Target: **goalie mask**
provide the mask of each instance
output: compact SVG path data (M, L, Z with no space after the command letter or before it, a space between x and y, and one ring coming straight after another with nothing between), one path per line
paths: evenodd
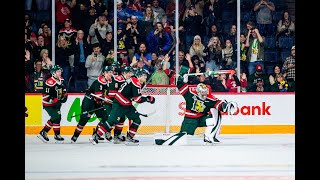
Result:
M205 84L201 83L199 83L196 88L196 91L198 96L201 100L205 100L206 99L208 94L209 94L209 90L207 86Z

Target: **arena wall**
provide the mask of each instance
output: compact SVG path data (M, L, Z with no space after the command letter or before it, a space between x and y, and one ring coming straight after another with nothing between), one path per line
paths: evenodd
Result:
M215 96L221 99L225 99L229 101L233 101L238 103L238 113L233 116L224 114L222 118L222 125L221 134L263 134L288 133L292 134L295 133L295 93L215 93ZM152 134L160 132L178 132L185 112L185 101L181 95L177 94L173 95L154 95L156 100L155 104L144 103L135 105L137 109L140 113L144 113L156 112L149 117L141 117L142 122L138 132L140 134ZM25 120L25 134L38 134L45 124L49 117L45 110L42 108L41 99L41 94L25 94L26 115ZM81 104L84 94L82 93L70 93L67 102L62 105L61 110L62 117L61 124L61 134L69 135L73 134L75 128L80 117L70 117L81 113ZM83 130L82 134L92 134L92 130L97 124L99 120L93 115ZM198 128L195 134L200 134L204 132L204 128ZM126 122L123 132L126 132L129 120ZM51 130L48 134L54 134Z

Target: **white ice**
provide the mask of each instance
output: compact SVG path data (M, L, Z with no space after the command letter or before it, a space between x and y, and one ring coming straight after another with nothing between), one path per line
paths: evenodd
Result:
M76 144L70 144L70 136L64 136L65 140L65 144L55 144L53 136L49 136L50 142L44 143L34 135L26 135L25 140L25 177L29 180L46 180L60 179L71 180L115 179L119 180L132 179L213 179L229 180L252 179L270 180L280 179L293 180L295 176L295 134L250 135L220 135L221 143L213 146L203 146L203 140L202 136L196 136L188 137L188 146L164 146L154 145L153 136L136 136L140 141L140 146L127 146L123 144L115 144L108 142L104 142L93 146L88 140L90 136L80 136Z

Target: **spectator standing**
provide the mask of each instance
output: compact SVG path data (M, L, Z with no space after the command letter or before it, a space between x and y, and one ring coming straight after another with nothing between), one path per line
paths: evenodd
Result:
M160 22L158 22L154 31L151 31L149 35L147 36L148 48L150 53L156 53L159 55L164 55L168 52L171 47L171 41L168 33L164 31L163 26L164 25Z
M248 48L246 45L246 35L243 33L241 33L240 36L240 70L246 74L248 73L247 54Z
M248 71L249 75L253 74L255 70L254 70L256 66L258 64L262 66L262 71L264 71L264 37L260 35L259 31L256 27L255 29L249 30L246 39L246 47L248 47L248 52L247 56L248 64ZM249 37L253 36L252 37L252 38Z
M206 68L208 68L212 71L221 69L222 67L222 49L220 41L218 37L212 37L209 41L209 42L205 50L206 56L207 57L205 61L206 63Z
M292 20L290 15L288 11L284 11L282 17L281 21L280 19L277 25L277 31L276 35L277 37L282 36L293 36L295 33L295 24Z
M261 0L257 2L256 1L255 7L254 5L253 11L256 12L256 16L257 28L262 32L260 33L264 36L272 35L274 31L273 29L272 18L272 12L275 11L275 7L274 3L269 0Z
M71 19L71 15L72 9L76 4L76 0L72 0L70 6L66 1L68 0L55 0L56 14L55 13L56 19L56 30L59 30L63 28L66 19ZM55 33L58 34L58 32Z
M186 49L190 49L190 47L192 44L192 43L194 36L198 34L201 30L202 16L199 15L196 11L194 6L192 4L185 12L184 16L182 20L183 20L186 38L185 43L186 41Z
M162 17L165 16L166 16L164 9L159 6L159 1L157 0L153 0L152 3L152 8L154 15L155 20L156 18L156 22L161 22Z
M195 35L197 36L194 36L194 39L192 45L189 50L189 53L191 57L195 55L197 55L201 61L204 61L204 59L206 55L205 51L204 53L205 47L202 43L201 41L201 37L199 35Z
M93 50L92 54L88 55L86 59L85 66L87 68L88 86L89 88L93 82L101 75L103 67L103 64L105 60L105 56L102 55L100 46L98 43L91 45L93 46Z
M62 72L62 76L64 80L63 82L65 83L64 86L68 88L69 78L70 80L71 74L71 68L69 58L69 56L73 55L74 53L71 47L71 44L69 44L64 36L59 36L58 39L56 48L55 65L59 65L59 67L61 67L63 71Z
M72 43L72 49L74 53L74 68L73 73L75 90L76 92L80 92L84 91L87 87L87 70L85 66L86 59L89 54L92 50L90 45L86 40L84 37L84 31L82 30L77 30L77 35L75 39L75 42Z
M288 83L290 88L289 89L288 91L292 92L295 91L295 46L292 46L290 56L286 58L286 59L283 64L282 68L282 72L284 73L286 78L285 78Z
M145 29L146 30L146 34L149 34L152 30L153 32L154 27L156 24L156 19L154 17L153 11L151 7L147 7L144 13L144 15L142 19L143 26Z
M227 39L225 42L225 48L222 49L222 61L223 59L222 64L223 64L222 67L224 69L232 69L236 68L237 64L234 54L235 53L237 52L234 52L233 46L231 42L231 40Z
M101 15L97 18L99 19L96 19L94 24L92 24L89 30L90 40L91 44L94 44L99 42L97 38L97 36L95 32L95 29L97 29L101 37L104 39L106 38L106 33L108 32L112 32L112 27L109 23L105 16L103 15Z

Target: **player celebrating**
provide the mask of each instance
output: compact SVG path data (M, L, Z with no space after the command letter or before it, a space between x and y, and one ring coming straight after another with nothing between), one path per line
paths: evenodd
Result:
M141 87L146 81L147 73L144 69L140 69L135 72L136 77L132 77L122 84L115 96L115 97L112 109L107 121L106 122L102 122L102 126L99 126L96 134L94 134L90 140L93 144L97 144L99 137L103 136L106 132L110 130L114 124L117 124L122 117L126 116L133 121L128 130L126 140L126 145L138 145L140 140L133 139L141 123L141 118L140 120L139 114L136 109L132 104L133 101L140 103L148 102L152 104L155 103L155 98L151 96L147 96L145 97L141 95Z
M186 110L183 122L179 133L174 135L166 140L158 141L157 140L156 144L161 145L165 143L169 145L173 145L178 139L187 134L189 135L193 135L197 127L206 127L204 138L204 144L212 144L219 141L216 137L220 127L221 123L221 117L217 111L228 112L234 114L237 108L237 104L233 102L229 102L221 100L213 96L209 91L208 87L204 83L200 83L195 87L191 87L187 84L189 75L185 74L182 81L180 77L177 86L181 94L184 98L186 102ZM210 110L213 108L218 111ZM175 138L172 137L175 136Z
M109 94L108 94L111 100L114 100L116 94L121 85L132 77L133 73L133 69L131 66L127 66L123 68L122 73L121 75L112 77L114 78L109 88ZM120 136L122 131L125 119L125 116L122 116L119 121L115 126L114 131L114 143L117 144L118 144L125 141L125 137L124 136ZM111 136L110 133L111 132L106 132L106 136Z
M57 142L58 143L63 143L64 139L60 134L60 132L61 112L60 111L62 103L66 102L68 96L67 91L65 87L63 82L64 80L61 75L62 73L62 69L61 67L57 65L53 65L50 70L52 77L48 78L45 83L44 86L42 94L42 101L43 107L46 111L49 114L50 118L42 129L37 137L46 143L49 141L47 134L52 127L53 127L54 134L54 138Z
M109 114L111 110L112 101L110 99L108 95L108 90L110 85L112 81L111 76L112 78L113 71L111 66L105 66L102 70L102 75L99 76L86 91L83 100L82 99L81 112L80 119L76 127L73 135L71 138L71 143L75 143L77 139L81 133L84 127L87 123L93 113L95 113L98 118L101 118L101 121L99 123L106 121ZM103 138L98 139L103 141ZM107 137L105 138L109 138L111 137ZM94 111L91 110L96 110Z

